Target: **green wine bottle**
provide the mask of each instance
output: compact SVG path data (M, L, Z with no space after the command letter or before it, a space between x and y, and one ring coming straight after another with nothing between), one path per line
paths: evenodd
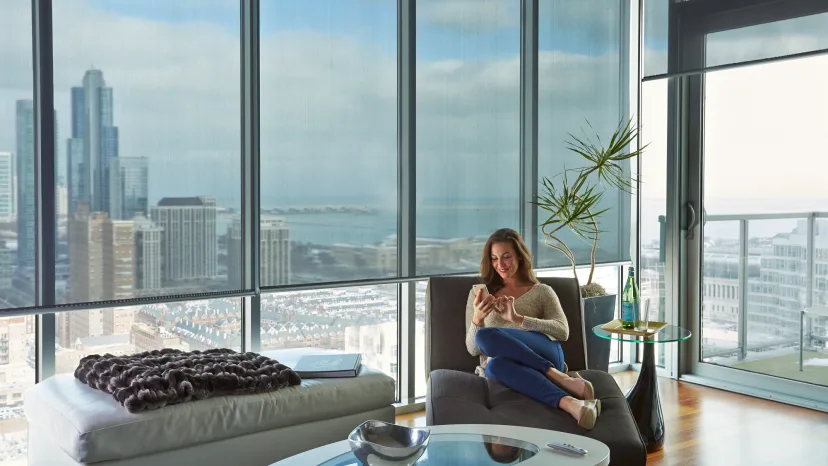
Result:
M629 267L628 277L622 295L621 321L623 329L633 329L635 326L635 321L638 317L639 313L640 298L639 291L636 284L634 267Z

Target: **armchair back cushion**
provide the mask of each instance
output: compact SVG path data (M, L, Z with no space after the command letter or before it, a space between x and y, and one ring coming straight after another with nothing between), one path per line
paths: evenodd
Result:
M426 378L434 370L449 369L473 373L480 360L470 355L465 347L465 337L467 329L465 323L465 306L471 286L480 282L478 277L451 277L430 277L427 288L425 333L426 337ZM576 278L562 277L545 277L538 280L552 287L560 300L570 328L569 339L561 343L567 365L570 370L586 370L586 350L583 311L579 285Z

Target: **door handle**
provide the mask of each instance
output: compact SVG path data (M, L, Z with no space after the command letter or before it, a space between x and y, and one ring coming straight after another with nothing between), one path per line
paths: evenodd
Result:
M694 240L694 228L698 225L698 221L695 209L692 203L688 202L686 205L689 215L689 219L686 233L685 238L689 240Z

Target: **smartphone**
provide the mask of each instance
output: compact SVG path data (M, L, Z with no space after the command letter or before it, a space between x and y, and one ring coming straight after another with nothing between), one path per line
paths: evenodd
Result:
M486 298L489 294L489 293L485 284L477 284L473 286L473 292L475 296L479 293L483 293L481 297L482 298Z

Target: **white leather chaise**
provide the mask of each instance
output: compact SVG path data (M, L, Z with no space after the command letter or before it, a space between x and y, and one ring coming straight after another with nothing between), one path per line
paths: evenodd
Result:
M221 397L179 404L141 413L130 413L109 395L79 382L70 374L54 376L34 386L25 396L25 411L29 426L29 445L28 462L29 466L98 465L102 466L163 465L180 465L187 464L232 466L267 465L306 450L344 439L353 428L368 419L394 422L395 384L393 378L363 365L357 378L303 380L301 385L263 394ZM262 353L293 368L300 355L320 351L311 349L290 349Z

